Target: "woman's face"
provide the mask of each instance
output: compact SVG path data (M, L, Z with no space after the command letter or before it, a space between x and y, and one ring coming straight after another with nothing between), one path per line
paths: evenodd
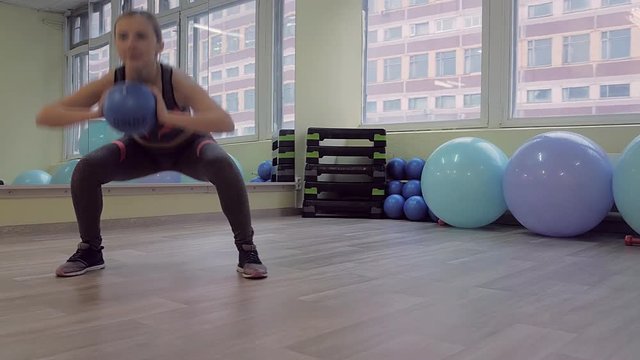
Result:
M154 64L157 60L158 55L163 49L163 43L158 41L155 35L152 24L148 20L141 16L130 16L119 19L116 26L115 36L116 48L119 56L125 66L134 70L141 70Z

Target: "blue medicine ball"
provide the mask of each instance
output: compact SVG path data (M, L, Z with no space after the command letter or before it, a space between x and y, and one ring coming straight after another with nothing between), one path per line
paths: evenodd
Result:
M411 179L420 180L425 163L425 160L416 157L409 160L405 167L405 171L407 179Z
M401 158L393 158L387 162L387 173L392 179L399 180L403 180L405 177L405 171L406 161Z
M391 180L387 185L387 195L400 194L402 194L403 187L403 183L401 181L397 180Z
M272 161L270 160L266 160L262 162L261 162L258 167L258 173L259 177L266 181L267 180L271 179L272 173Z
M108 91L104 102L103 109L104 117L112 127L126 134L137 135L142 135L147 133L156 127L157 123L156 110L156 100L155 96L147 86L143 84L134 82L117 83Z

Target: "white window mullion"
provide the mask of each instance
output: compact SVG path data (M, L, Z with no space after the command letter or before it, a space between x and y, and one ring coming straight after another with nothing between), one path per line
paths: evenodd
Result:
M511 35L515 29L513 28L515 13L512 0L483 0L484 11L483 26L483 74L482 109L489 128L498 128L505 124L510 117L513 93L512 89L513 59L515 47L515 37Z
M282 69L274 69L274 56L275 38L274 34L275 2L280 0L257 0L256 39L256 89L255 93L256 113L256 129L259 140L264 140L271 139L274 115L274 99L274 89L279 88L274 85L274 72Z

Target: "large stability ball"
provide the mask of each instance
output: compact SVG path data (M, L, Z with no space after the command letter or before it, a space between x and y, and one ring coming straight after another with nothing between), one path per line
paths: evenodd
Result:
M156 110L156 97L146 85L139 83L128 81L117 83L110 89L109 89L105 98L103 112L105 118L112 127L126 134L138 135L142 135L147 133L157 125Z
M472 137L463 137L448 141L437 148L426 161L421 178L421 184L423 196L431 211L443 221L452 226L464 228L476 228L490 224L499 218L507 209L503 196L502 185L502 178L508 159L505 153L495 145L483 139Z
M612 167L608 157L601 147L591 140L579 134L563 131L554 131L535 136L524 143L512 156L506 169L503 183L505 198L509 209L517 220L526 228L537 234L556 237L565 237L576 236L591 230L603 220L611 209L613 204L612 185Z
M49 185L51 180L51 175L43 170L36 169L32 170L25 171L19 174L14 180L12 185Z
M634 231L640 232L640 135L629 143L621 155L617 160L613 173L613 194L616 206L619 212L627 224L632 227Z

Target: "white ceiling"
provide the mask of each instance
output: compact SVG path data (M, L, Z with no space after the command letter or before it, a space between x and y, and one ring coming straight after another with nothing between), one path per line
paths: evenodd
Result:
M4 3L24 7L46 11L60 13L77 8L83 5L87 5L90 0L0 0L0 3Z

